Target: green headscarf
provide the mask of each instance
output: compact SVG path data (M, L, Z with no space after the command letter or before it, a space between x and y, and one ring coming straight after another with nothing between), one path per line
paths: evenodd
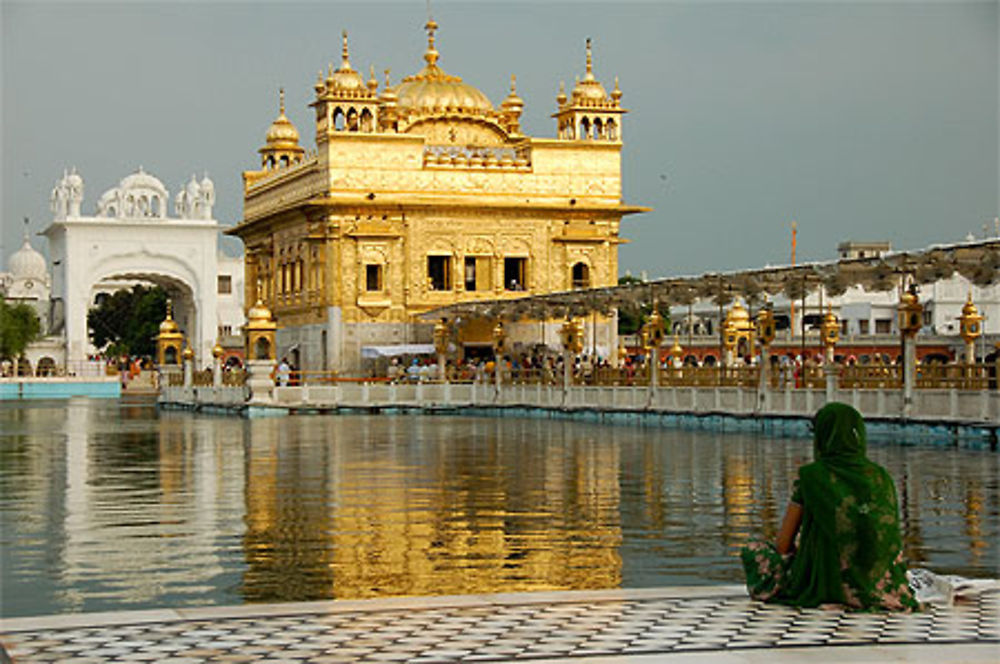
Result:
M790 565L787 582L776 600L800 606L816 606L823 603L840 603L857 608L905 608L916 606L906 586L905 569L901 559L902 540L899 526L897 498L893 480L886 470L866 457L867 442L864 422L857 410L845 404L831 402L817 413L814 420L814 462L801 467L793 500L803 507L803 515L798 548Z

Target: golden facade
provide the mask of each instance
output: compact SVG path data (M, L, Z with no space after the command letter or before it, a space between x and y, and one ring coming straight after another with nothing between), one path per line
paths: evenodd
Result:
M315 84L315 151L300 148L298 131L285 115L283 95L279 115L267 133L260 170L244 172L244 220L231 232L245 243L247 302L263 301L277 318L279 355L294 348L300 366L309 369L357 370L362 346L430 343L432 325L415 317L437 307L477 299L502 299L617 283L619 227L623 215L645 209L623 204L621 181L622 118L621 93L617 83L610 94L594 76L589 39L584 76L568 95L560 88L555 114L558 138L532 138L521 133L520 118L523 106L512 75L509 94L496 109L484 93L438 67L434 21L429 21L425 67L392 86L387 71L381 88L372 71L368 81L351 66L345 32L340 67L321 72ZM617 347L612 322L608 321L602 346ZM478 341L468 330L461 339ZM546 341L557 344L555 333Z

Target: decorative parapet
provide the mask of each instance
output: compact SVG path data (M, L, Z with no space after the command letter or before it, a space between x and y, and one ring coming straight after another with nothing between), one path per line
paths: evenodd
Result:
M531 171L532 165L530 147L460 146L445 145L432 145L424 147L423 162L425 167L444 168Z
M302 171L315 167L318 162L318 157L315 149L306 153L305 158L300 161L289 164L278 164L272 169L261 171L248 171L244 173L245 188L248 193L255 189L278 182L291 177L300 175Z

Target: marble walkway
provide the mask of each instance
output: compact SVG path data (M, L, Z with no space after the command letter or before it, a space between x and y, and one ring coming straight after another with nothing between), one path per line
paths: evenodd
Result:
M0 620L0 638L5 650L0 660L21 663L98 664L152 662L163 664L232 663L283 664L353 662L622 662L701 662L781 664L788 662L1000 662L1000 593L983 594L978 600L916 614L862 614L831 610L806 610L763 604L749 600L740 586L397 598L64 615Z

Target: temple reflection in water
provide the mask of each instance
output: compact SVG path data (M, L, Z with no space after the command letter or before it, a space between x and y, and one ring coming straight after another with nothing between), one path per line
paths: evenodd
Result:
M449 594L527 590L619 587L622 573L618 449L596 439L573 440L567 447L556 443L551 427L539 421L533 439L505 434L503 421L431 420L416 418L351 418L334 421L328 431L332 444L316 446L297 425L305 420L255 422L247 450L247 512L245 593L248 599L323 597L361 597L408 594ZM450 448L458 437L467 453L457 457Z
M308 416L248 420L157 411L152 406L74 401L34 403L27 407L0 406L0 565L5 615L330 598L729 583L742 580L735 551L752 535L773 535L799 465L813 456L809 441L704 431L689 431L539 419L370 415ZM993 452L943 447L872 444L871 455L897 478L907 559L940 572L991 576L1000 565L1000 472Z

